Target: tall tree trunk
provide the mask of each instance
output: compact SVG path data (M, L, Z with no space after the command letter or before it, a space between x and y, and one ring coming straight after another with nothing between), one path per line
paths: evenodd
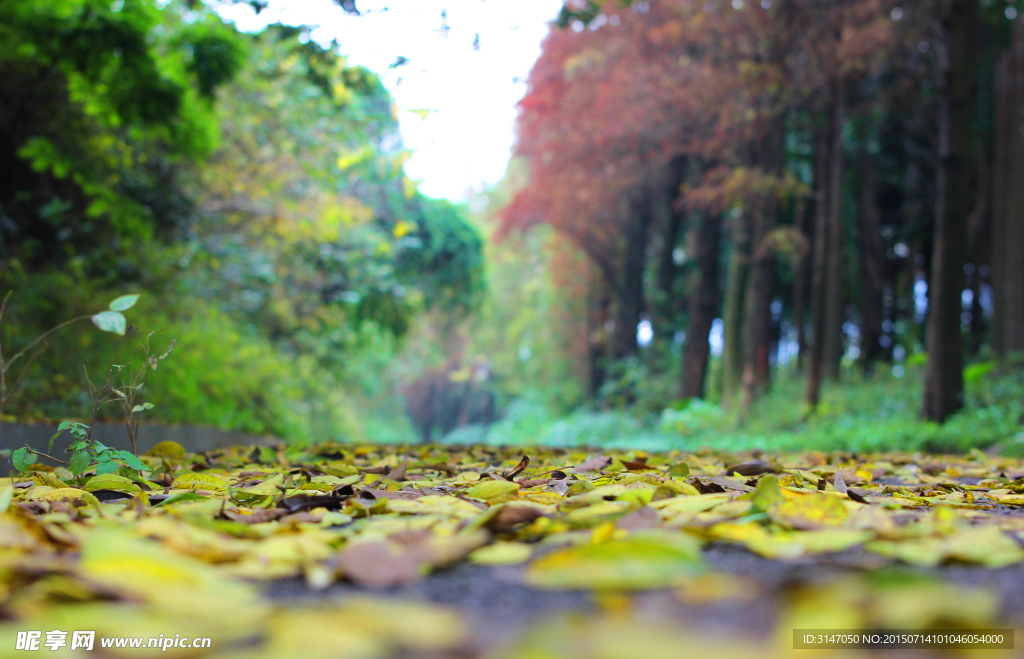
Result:
M755 206L751 247L752 262L747 294L743 378L743 395L741 407L741 417L745 417L752 404L768 387L770 376L770 364L769 355L772 338L771 312L770 307L775 288L775 256L766 243L767 237L778 220L780 206L776 195L769 196ZM785 114L780 114L766 123L764 137L759 142L755 158L765 174L780 179L782 171L784 155Z
M832 138L829 153L830 157L829 174L827 256L824 332L822 337L823 345L823 372L825 379L838 380L842 346L841 330L844 321L845 297L843 271L844 260L843 247L844 232L843 219L843 187L845 172L845 156L843 136L846 119L846 82L840 79L836 81L835 103L833 107Z
M880 234L880 221L876 197L876 179L873 159L865 147L861 153L860 236L861 303L860 314L862 319L861 364L865 372L870 372L881 351L880 339L882 335L884 282L886 261L885 247Z
M813 239L812 268L810 300L811 304L811 341L809 353L805 394L806 401L813 410L818 404L823 370L826 285L826 273L828 246L829 189L828 178L830 158L832 110L829 106L825 112L825 126L820 132L816 141L815 198L815 227Z
M990 158L987 147L983 145L978 151L976 162L977 179L973 187L975 191L973 208L968 223L969 236L968 243L968 258L972 266L969 279L971 293L970 316L970 344L968 348L971 355L979 354L984 341L987 324L980 301L981 295L981 286L984 280L981 266L990 262L991 228L991 196L989 192L991 185Z
M991 251L990 261L993 316L991 326L991 343L994 351L1001 356L1007 352L1004 331L1008 318L1005 287L1010 259L1008 199L1008 174L1014 134L1011 128L1014 105L1012 51L1003 51L997 55L994 74L994 84L995 92L992 167L992 191L991 206L992 210Z
M656 335L670 340L678 326L681 313L685 311L686 299L675 295L674 290L679 270L674 258L674 251L683 232L686 221L685 207L681 203L681 189L686 173L686 157L676 157L670 164L669 180L664 193L667 215L663 235L662 248L659 260L657 278L657 304L653 305L656 311L653 322Z
M979 0L952 0L950 10L943 18L946 53L940 52L939 97L940 101L939 150L935 228L927 326L927 355L922 416L940 423L963 406L963 344L961 332L961 295L964 285L967 239L967 219L970 212L971 188L969 173L970 134L974 83L974 37Z
M741 383L743 367L743 326L744 302L750 266L751 224L747 213L737 217L731 217L731 245L724 313L724 342L722 359L723 375L722 401L725 406L730 406Z
M1006 238L1003 285L1003 302L1005 309L1003 317L1003 348L1005 353L1024 351L1024 256L1024 164L1024 19L1019 18L1012 23L1012 84L1013 93L1009 121L1010 145L1006 184L1007 195L1005 212Z
M768 366L768 354L771 336L771 300L774 289L775 259L773 254L762 246L775 213L768 213L759 208L753 223L752 265L750 271L746 301L746 336L744 342L743 393L740 415L745 416L753 403L767 387L769 377Z
M607 374L606 369L609 352L606 325L608 321L612 300L610 287L602 274L596 273L592 275L589 293L588 307L590 318L588 324L590 332L588 337L589 385L589 395L591 399L597 398L605 382Z
M721 219L718 214L704 215L695 231L695 246L693 258L697 261L693 274L694 280L689 304L690 320L686 339L683 350L680 398L703 398L710 351L709 336L712 324L718 310L719 262L721 239Z
M796 369L798 373L803 373L806 360L806 305L808 293L808 264L810 260L807 255L801 252L796 256L793 292L793 308L792 321L796 330L798 351L797 356ZM804 238L808 237L808 205L803 197L798 197L795 206L795 218L796 228Z
M612 347L614 359L619 360L635 355L638 351L637 336L637 329L641 314L644 310L644 296L643 275L646 263L646 250L648 242L651 219L652 219L648 203L630 204L631 217L626 229L620 282L616 289L617 299Z

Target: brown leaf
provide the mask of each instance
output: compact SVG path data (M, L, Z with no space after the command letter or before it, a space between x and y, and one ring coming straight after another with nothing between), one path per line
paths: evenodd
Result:
M261 510L249 515L227 510L223 511L223 516L234 521L245 524L255 524L269 522L279 519L288 515L288 511L281 508Z
M398 499L411 500L420 498L422 494L416 491L406 490L395 491L376 489L367 487L360 491L360 496L364 498L379 499L383 498L390 499Z
M647 460L645 456L644 458L630 461L626 460L622 461L622 463L628 470L633 471L651 470L657 468L647 464Z
M457 498L469 502L482 511L485 511L490 507L485 503L467 496L461 492L457 492L452 494Z
M723 476L714 476L707 479L712 483L717 485L727 490L734 490L744 492L752 492L754 488L734 481Z
M309 512L301 512L288 515L280 519L281 522L288 523L319 523L322 519L324 515L315 515Z
M742 476L753 476L768 473L776 473L779 471L763 461L750 461L727 467L722 475L726 476L730 476L734 473L738 473Z
M573 469L574 473L586 473L599 471L611 463L611 458L604 455L591 455Z
M530 523L539 518L545 516L543 512L535 506L511 502L501 505L491 518L483 526L493 532L499 534L512 533L517 525Z
M694 479L691 483L694 487L696 487L701 494L705 494L722 493L726 491L724 487L715 483L706 483L698 479Z
M570 486L568 479L563 479L554 481L548 488L552 490L563 496L567 494Z
M525 470L530 463L530 459L527 455L523 455L514 469L510 472L505 472L501 475L508 480L512 480L515 476Z
M846 493L848 490L847 486L843 478L841 471L837 470L835 474L834 485L836 491L842 493Z
M391 470L386 473L385 477L394 481L402 481L406 480L406 472L409 464L409 460L405 460L400 466Z
M323 507L329 510L341 510L347 497L342 497L331 495L305 495L297 494L290 497L285 498L278 502L277 507L291 513L304 511L319 507Z
M656 510L647 505L634 511L619 519L616 523L616 527L623 530L632 531L644 530L661 527L662 525L660 518Z
M865 504L869 504L866 498L867 493L859 488L848 488L846 493L848 497L852 500Z
M336 485L332 492L335 497L350 497L355 495L355 490L351 484Z
M395 549L384 541L368 541L355 544L345 548L332 561L335 567L340 569L345 578L360 585L375 587L385 587L406 583L420 579L422 575L418 562L415 557Z
M447 464L438 463L434 464L426 464L421 468L429 470L435 470L446 473L450 477L454 476L457 472L457 468L451 461Z

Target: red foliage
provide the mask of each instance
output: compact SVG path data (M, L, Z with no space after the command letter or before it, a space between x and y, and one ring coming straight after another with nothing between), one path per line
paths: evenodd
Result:
M531 74L529 91L520 104L518 155L529 163L530 180L505 210L499 235L543 222L554 226L597 260L615 263L622 226L634 220L622 201L649 194L651 183L660 179L673 157L685 154L713 168L745 168L743 175L722 175L720 169L691 189L690 205L742 204L766 196L796 193L793 182L762 174L751 157L753 147L788 109L815 104L837 75L849 75L868 68L882 56L891 37L890 1L868 0L823 3L818 0L789 0L768 11L756 6L737 11L726 2L695 3L684 0L665 0L622 9L609 3L602 18L583 31L553 29ZM728 181L728 189L699 190L706 185L717 188Z

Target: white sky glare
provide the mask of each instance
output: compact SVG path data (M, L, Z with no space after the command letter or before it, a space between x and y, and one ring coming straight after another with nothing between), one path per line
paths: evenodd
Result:
M415 152L406 164L406 175L421 182L420 191L429 196L461 200L499 180L505 171L514 139L515 104L526 91L525 80L540 51L540 45L563 2L559 0L358 0L357 4L363 16L350 16L330 0L270 0L269 7L257 15L247 4L219 5L218 12L244 30L253 32L275 22L313 27L311 38L325 45L335 38L351 65L361 65L378 74L400 108L399 123L405 146ZM399 56L409 59L405 65L389 69ZM425 119L410 110L431 110ZM479 50L473 47L479 34Z

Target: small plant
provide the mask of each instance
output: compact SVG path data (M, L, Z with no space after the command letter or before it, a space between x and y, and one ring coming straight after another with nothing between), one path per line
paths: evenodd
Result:
M16 450L12 455L12 465L18 473L26 471L35 461L36 456L44 457L65 465L75 477L79 477L94 464L97 475L118 472L125 476L135 478L141 477L141 471L149 471L148 467L129 451L111 449L99 442L91 439L91 427L81 423L65 421L58 426L58 431L50 440L48 450L52 451L53 443L66 429L75 439L65 451L72 454L67 462L27 447Z
M134 349L129 363L125 365L113 365L108 372L107 378L103 385L97 388L85 373L93 401L93 406L90 423L94 424L100 409L110 402L115 402L120 406L132 448L132 454L137 455L137 435L141 414L155 407L151 402L141 402L149 374L157 369L160 362L166 359L174 350L177 341L173 340L167 350L158 356L152 354L150 340L157 332L153 331L148 334L144 343ZM136 353L142 353L142 364L136 366ZM91 440L91 426L85 438Z
M150 332L144 343L134 348L128 364L111 366L104 384L98 388L86 375L93 401L90 425L68 421L63 421L49 443L48 451L52 451L54 441L67 429L75 439L66 450L71 456L68 462L27 447L14 451L11 457L12 466L19 474L35 463L35 456L44 457L67 466L73 475L78 477L94 465L97 475L117 472L126 477L135 478L141 477L141 472L150 469L137 458L137 436L141 413L154 408L152 403L141 401L149 374L157 369L160 362L167 358L175 348L176 341L172 340L168 349L158 356L152 354L150 340L157 332ZM132 447L131 451L113 449L92 438L92 430L100 410L110 402L116 402L120 407ZM142 354L142 365L136 365L136 353Z
M39 346L43 341L56 332L72 324L88 319L100 330L124 336L127 330L127 320L123 313L135 305L140 296L136 294L117 297L108 305L108 309L94 314L79 316L65 321L42 333L9 358L5 358L3 350L2 335L0 333L0 428L5 405L17 391L32 364L45 349L45 345ZM12 382L9 373L15 363L27 356L27 361ZM8 301L13 291L8 291L0 305L0 326L2 323ZM0 450L3 449L2 435L0 435Z

